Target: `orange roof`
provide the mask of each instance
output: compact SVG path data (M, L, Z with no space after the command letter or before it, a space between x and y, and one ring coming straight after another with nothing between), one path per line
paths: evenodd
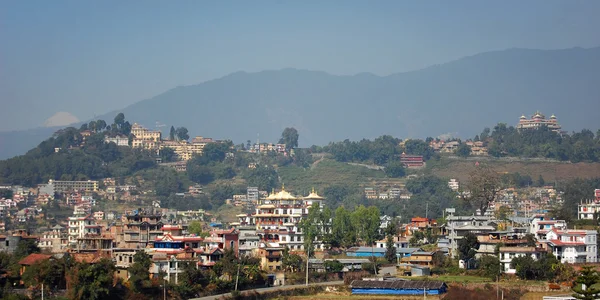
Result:
M428 218L420 217L415 217L411 219L411 222L428 222L429 220Z
M29 266L42 261L50 259L53 256L43 254L33 253L22 259L17 263L20 265L25 265Z

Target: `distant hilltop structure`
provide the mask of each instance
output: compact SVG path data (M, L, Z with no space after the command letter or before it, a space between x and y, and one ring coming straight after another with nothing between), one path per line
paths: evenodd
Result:
M545 115L538 111L529 119L524 115L521 116L517 125L517 129L521 130L525 130L538 129L544 126L548 127L552 131L556 132L560 134L561 132L561 126L558 122L556 117L553 113L549 119L546 119Z

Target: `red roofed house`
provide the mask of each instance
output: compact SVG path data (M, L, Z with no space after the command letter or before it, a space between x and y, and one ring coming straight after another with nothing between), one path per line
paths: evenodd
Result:
M22 275L25 271L27 267L50 259L53 256L49 255L41 254L37 253L33 253L20 260L18 263L20 266L19 274Z
M593 263L597 262L597 232L594 230L559 230L555 228L546 233L546 237L547 245L554 255L563 263Z

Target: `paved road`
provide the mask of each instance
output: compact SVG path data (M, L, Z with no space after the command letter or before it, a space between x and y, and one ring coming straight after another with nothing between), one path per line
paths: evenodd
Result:
M255 291L259 293L269 291L283 290L287 290L305 286L303 283L299 285L295 285L279 286L274 287L262 288L251 290L245 290L240 292ZM225 293L227 294L222 294L190 299L191 300L216 300L222 297L226 297L231 296L231 293ZM308 285L310 286L337 285L342 285L344 281L334 281L330 282L326 282L314 283Z

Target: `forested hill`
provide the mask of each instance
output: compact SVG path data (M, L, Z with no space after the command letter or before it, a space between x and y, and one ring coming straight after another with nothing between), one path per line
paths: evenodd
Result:
M501 121L511 124L517 123L519 116L540 110L548 114L556 114L564 129L569 131L600 127L597 113L600 109L600 48L583 49L575 48L562 50L538 50L516 49L484 53L420 70L382 77L365 73L352 76L337 76L321 72L290 69L252 73L240 72L196 85L177 87L153 98L138 102L121 110L130 118L150 128L157 122L164 124L185 124L190 130L190 134L242 141L260 139L264 141L275 141L284 127L294 127L302 133L301 146L324 145L330 141L370 139L385 134L405 138L435 137L447 133L453 133L463 138L473 136L482 128ZM42 140L25 135L13 135L10 141L0 132L0 159L22 153ZM113 118L112 114L99 117L104 120Z
M58 180L78 180L99 179L107 177L122 177L130 175L139 170L154 166L155 159L152 153L127 147L119 147L112 143L104 143L105 136L129 135L131 128L130 123L126 121L122 118L115 118L115 123L107 126L106 122L102 121L94 128L90 128L91 135L84 138L83 132L88 131L87 124L80 128L69 127L55 132L53 136L44 141L24 155L19 156L6 160L0 161L0 182L4 183L31 186L53 179ZM89 124L96 124L95 120Z

